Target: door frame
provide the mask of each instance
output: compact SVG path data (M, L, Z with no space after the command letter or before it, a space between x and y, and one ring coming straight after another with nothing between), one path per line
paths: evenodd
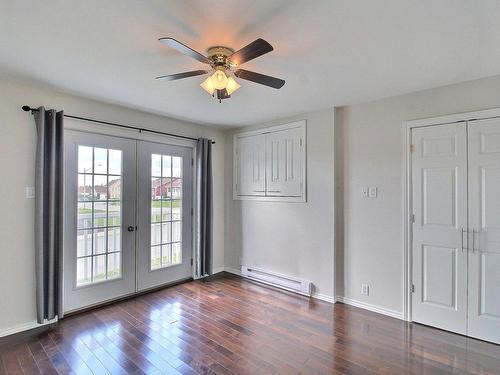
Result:
M412 180L411 131L415 128L457 123L483 119L496 118L500 118L500 108L495 108L484 110L467 112L441 116L411 120L402 121L402 142L403 156L402 170L403 182L402 186L403 204L402 214L403 232L403 293L402 297L403 305L403 320L410 322L412 321L412 308L411 304L412 294L411 286L413 277L412 272L412 241L412 233L411 216L413 212L412 201Z
M182 139L166 135L153 134L149 133L144 133L140 131L124 129L119 129L115 127L99 124L95 124L85 120L75 119L66 119L64 126L64 130L78 131L83 133L94 134L117 137L138 141L142 141L158 143L169 145L186 147L191 149L191 155L194 161L196 157L196 140ZM197 214L196 200L197 174L196 163L193 163L192 172L193 189L192 190L193 213L192 220L192 253L193 263L191 273L193 279L198 279L197 270L198 270L197 257L198 250L196 244L195 237L197 229L195 218ZM137 270L135 270L134 283L136 291L128 295L115 299L118 300L142 293L137 290ZM103 304L114 301L114 300L104 301ZM136 249L137 247L137 235L136 237ZM64 254L62 261L64 265ZM139 182L136 181L136 188ZM135 152L137 153L137 144ZM137 220L137 211L136 213L136 222Z

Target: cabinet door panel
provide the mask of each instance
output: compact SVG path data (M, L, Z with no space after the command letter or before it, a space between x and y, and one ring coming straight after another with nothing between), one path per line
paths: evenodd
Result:
M237 160L236 169L236 187L237 195L244 196L265 196L265 140L265 135L256 135L239 138L236 138L236 154Z
M303 158L302 129L300 128L294 128L266 134L266 168L267 196L286 196L293 197L302 195L303 183Z

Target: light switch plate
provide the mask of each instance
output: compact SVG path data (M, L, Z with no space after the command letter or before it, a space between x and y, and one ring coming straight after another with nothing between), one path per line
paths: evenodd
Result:
M25 187L25 195L27 199L31 199L35 198L35 187Z
M368 196L371 198L376 198L377 196L377 189L378 191L377 187L369 187L369 191Z
M368 198L369 194L369 190L368 187L362 187L361 197L362 196L364 198Z

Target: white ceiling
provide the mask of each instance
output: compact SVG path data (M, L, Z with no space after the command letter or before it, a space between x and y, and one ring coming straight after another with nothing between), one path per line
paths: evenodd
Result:
M317 109L360 102L463 81L500 74L500 0L344 0L258 0L195 1L137 0L0 0L0 73L21 76L45 83L64 91L200 123L235 126L258 123ZM155 76L205 68L202 64L159 43L157 38L171 36L204 53L208 46L224 45L237 49L260 37L270 42L276 50L245 64L243 68L285 79L287 83L280 91L241 80L242 88L220 105L199 87L203 77L194 77L172 82L155 81Z

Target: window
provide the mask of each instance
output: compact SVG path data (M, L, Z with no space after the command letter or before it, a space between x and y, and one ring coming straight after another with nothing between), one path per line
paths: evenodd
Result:
M183 185L182 172L182 158L168 155L152 154L151 161L151 270L158 269L182 263L182 196Z
M77 286L100 282L121 277L121 212L122 196L121 192L122 170L122 151L110 149L84 146L78 146L77 239L76 247L77 251L77 273L76 282Z

